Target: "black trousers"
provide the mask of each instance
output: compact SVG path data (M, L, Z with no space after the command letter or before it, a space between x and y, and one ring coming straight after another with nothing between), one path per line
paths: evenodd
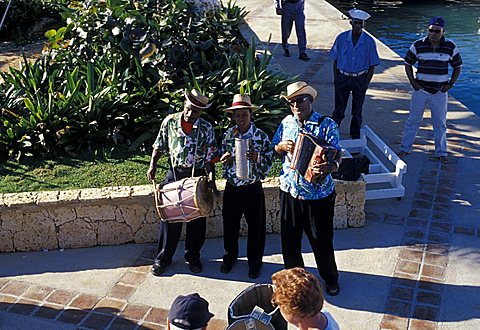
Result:
M158 254L155 261L163 265L169 265L172 261L173 256L175 253L181 234L183 226L183 223L167 223L162 221L160 224L157 249ZM206 231L206 218L202 217L191 221L186 224L185 253L184 256L188 262L195 262L200 260L200 251L205 241ZM176 179L179 180L191 176L191 169L183 169L175 168ZM164 182L167 183L175 181L172 170L169 170ZM206 175L205 169L196 169L193 176L199 176Z
M224 245L225 253L222 260L226 263L231 264L236 263L239 253L238 242L241 218L244 214L248 226L247 249L248 266L251 273L258 271L262 265L262 260L264 252L266 236L266 218L265 197L261 182L256 182L249 185L236 187L228 183L226 185L223 197L223 211Z
M338 282L338 272L334 256L333 241L333 223L335 199L335 193L318 200L301 200L293 197L288 193L280 191L281 232L282 250L285 268L304 267L304 262L302 256L302 241L303 233L305 233L312 248L320 276L324 279L327 284L333 284Z
M335 108L332 117L339 127L345 116L345 111L347 107L350 94L352 92L352 107L351 111L352 117L350 124L350 136L354 139L360 138L360 130L362 122L362 109L365 98L366 91L368 86L366 84L366 74L356 77L350 77L339 73L334 82L335 88Z

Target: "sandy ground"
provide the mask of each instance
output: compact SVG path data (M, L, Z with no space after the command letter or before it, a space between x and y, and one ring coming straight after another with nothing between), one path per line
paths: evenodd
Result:
M32 59L39 58L41 54L42 48L44 44L44 40L37 40L31 42L27 44L20 44L10 41L0 42L0 71L7 71L10 66L17 68L19 68L20 64L23 60L22 55L22 48L24 52L27 59Z

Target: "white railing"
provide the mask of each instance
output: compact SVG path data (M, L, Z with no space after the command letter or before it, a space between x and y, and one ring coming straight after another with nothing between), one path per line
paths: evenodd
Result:
M402 198L405 194L405 188L402 184L403 175L407 170L407 164L396 155L379 137L371 128L366 125L361 129L361 135L360 139L342 140L340 143L344 151L345 157L351 157L351 154L358 153L367 157L370 161L369 174L362 174L363 179L366 181L366 200L390 198ZM373 145L378 150L373 150L369 147ZM380 160L381 155L383 155L384 161ZM387 167L394 168L393 172Z

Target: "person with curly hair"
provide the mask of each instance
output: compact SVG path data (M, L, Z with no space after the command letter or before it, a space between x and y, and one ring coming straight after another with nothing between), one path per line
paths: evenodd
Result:
M282 315L287 322L295 326L301 330L315 329L330 330L338 330L339 326L330 314L322 309L324 300L322 287L318 278L303 268L296 267L291 269L287 269L277 272L272 275L272 282L274 286L274 291L272 295L272 304L279 307Z

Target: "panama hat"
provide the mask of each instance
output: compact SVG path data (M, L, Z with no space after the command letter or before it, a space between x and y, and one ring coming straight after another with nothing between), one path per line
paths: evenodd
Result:
M212 103L208 103L208 98L195 89L190 90L192 91L185 90L185 98L196 107L200 109L206 109L210 107Z
M298 81L287 86L287 95L285 96L281 96L288 100L300 95L310 95L314 100L317 96L317 91L312 87L305 82L303 81Z
M233 110L240 109L250 109L253 111L251 112L258 110L259 107L255 106L251 104L251 100L249 96L245 94L235 94L233 99L232 106L224 110L227 112L233 113Z

